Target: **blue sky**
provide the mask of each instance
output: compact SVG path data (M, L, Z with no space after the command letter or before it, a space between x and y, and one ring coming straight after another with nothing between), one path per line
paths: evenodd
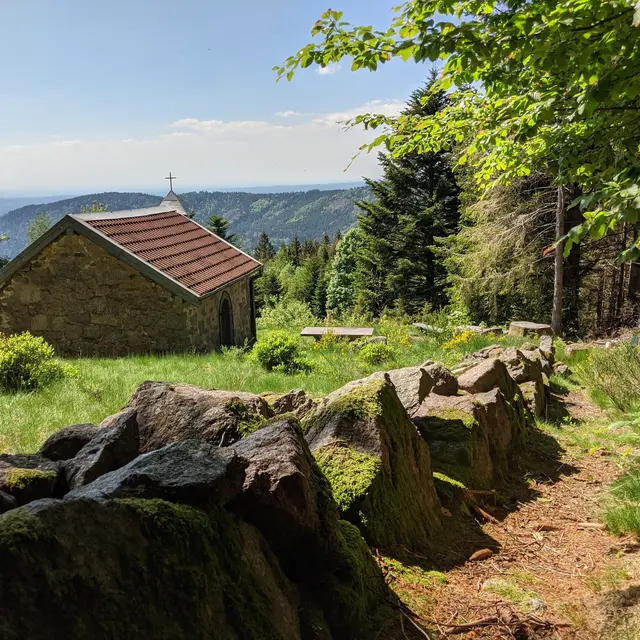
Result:
M398 0L249 0L236 3L215 0L0 0L2 80L0 119L0 192L67 191L154 186L171 169L180 179L180 187L310 183L358 180L363 175L376 175L375 157L359 159L348 173L343 172L351 156L368 135L360 131L343 132L336 120L362 110L394 112L425 76L427 67L395 62L373 74L366 71L351 74L347 64L324 75L310 69L297 74L292 83L276 82L271 68L310 40L310 26L328 6L345 11L345 20L386 27Z

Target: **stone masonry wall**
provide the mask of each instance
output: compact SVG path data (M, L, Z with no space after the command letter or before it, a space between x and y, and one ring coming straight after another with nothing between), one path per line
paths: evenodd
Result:
M215 294L198 305L192 305L152 281L86 238L76 234L67 234L54 241L29 263L0 286L0 333L16 333L28 330L50 342L60 355L111 356L141 353L176 352L192 350L205 351L219 347L218 309L221 293ZM249 281L245 279L227 288L232 301L236 343L240 344L251 337Z

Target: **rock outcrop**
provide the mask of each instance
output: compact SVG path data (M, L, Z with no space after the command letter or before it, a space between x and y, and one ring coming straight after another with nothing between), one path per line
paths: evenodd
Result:
M343 517L359 527L366 539L375 546L384 547L403 545L413 549L423 547L440 528L440 506L434 487L428 447L409 419L389 378L372 377L350 383L326 397L304 421L307 440L321 469L331 483L334 495Z
M192 439L200 439L216 445L229 445L254 431L275 414L264 399L252 393L211 390L206 390L190 385L159 382L144 382L134 393L129 406L137 410L141 452L148 452L171 443Z

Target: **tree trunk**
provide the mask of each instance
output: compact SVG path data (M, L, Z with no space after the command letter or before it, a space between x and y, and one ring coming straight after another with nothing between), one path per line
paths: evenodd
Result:
M556 240L554 270L554 288L551 326L555 334L559 336L562 332L562 310L563 288L563 259L564 243L560 241L564 234L564 229L565 207L563 185L559 183L558 190L556 221Z
M582 277L581 248L580 244L574 244L570 253L564 261L563 290L563 319L562 326L565 334L580 335L580 290ZM565 216L565 226L568 231L585 221L578 205L567 209ZM574 185L568 189L566 196L572 201L579 195L579 189Z
M632 309L632 319L634 323L637 323L640 316L640 260L632 260L629 265L629 275L628 296ZM635 225L632 229L633 237L632 239L637 242L640 234L640 225Z

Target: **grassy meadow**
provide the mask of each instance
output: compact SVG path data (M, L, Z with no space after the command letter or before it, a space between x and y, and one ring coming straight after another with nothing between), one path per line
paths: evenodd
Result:
M78 359L69 361L79 372L75 378L63 380L29 393L0 393L0 453L34 452L48 435L67 425L84 422L96 423L125 406L137 386L145 380L181 382L203 387L260 393L265 392L286 392L295 388L302 388L314 397L320 397L353 380L378 370L421 364L426 358L452 365L482 347L498 342L511 345L521 344L523 339L493 335L469 335L452 339L452 333L448 332L432 337L421 335L411 327L397 323L376 326L376 334L387 336L394 355L388 360L378 364L368 364L360 360L357 345L342 340L330 339L316 342L311 339L299 340L304 354L314 368L308 373L289 374L265 370L241 349L230 349L221 353L199 354L174 354L103 359ZM298 336L299 330L289 329L290 334Z

